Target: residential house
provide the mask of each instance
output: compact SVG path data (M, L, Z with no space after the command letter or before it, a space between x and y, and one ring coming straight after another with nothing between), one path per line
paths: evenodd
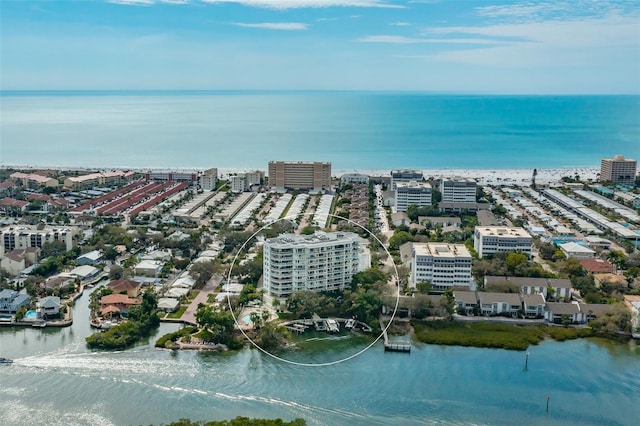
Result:
M100 311L103 316L108 314L112 314L117 312L124 316L128 314L129 310L132 306L139 305L143 302L140 298L130 298L129 296L122 294L111 294L102 297L100 301L101 307Z
M553 290L553 297L557 300L569 300L571 297L571 293L572 287L570 279L565 279L549 278L548 281L549 288Z
M44 319L50 318L54 316L59 314L60 309L61 305L61 301L60 297L54 296L48 296L42 298L37 301L37 314L39 318Z
M582 316L582 322L587 323L596 319L597 318L602 316L608 312L611 312L615 305L605 304L591 304L579 303L580 309Z
M544 315L545 304L545 300L542 294L525 294L521 296L522 302L522 306L523 312L525 317L530 318L542 318Z
M72 277L78 278L81 280L87 280L92 278L98 275L100 271L100 269L94 267L89 265L83 265L79 266L68 272L68 275Z
M599 274L609 274L613 273L615 269L613 265L607 261L602 259L596 258L590 259L579 259L579 262L585 270L590 273Z
M29 202L21 200L10 198L4 198L0 200L0 208L5 212L16 212L25 213L26 209L29 204Z
M76 259L77 265L94 265L99 262L102 258L102 252L99 250L94 250L87 253L83 254Z
M134 274L155 277L159 275L165 262L153 260L143 260L134 266Z
M23 306L29 306L30 302L29 296L25 294L21 294L16 291L8 289L4 289L0 291L0 312L14 314Z
M131 298L138 298L141 294L141 284L138 282L123 278L118 280L110 281L107 285L108 288L112 290L114 294L125 294Z
M523 277L485 276L484 281L485 287L492 284L507 284L519 286L521 288L520 293L524 295L529 294L542 294L546 301L550 296L548 291L552 289L552 295L556 300L570 298L572 289L570 280L566 279L545 278Z
M45 290L59 290L67 288L72 284L74 278L64 275L57 275L51 277L44 281L41 285Z
M565 318L570 323L574 323L574 324L583 322L579 304L575 302L569 303L565 303L547 302L545 308L544 317L547 322L558 324L563 324Z
M180 302L176 299L172 298L160 298L158 301L158 306L157 304L158 309L167 312L175 312L178 308L180 306Z
M547 296L548 282L547 278L518 277L498 276L485 276L484 281L485 287L493 284L500 285L514 285L520 287L520 293L524 295L531 294L541 294Z
M460 291L456 290L453 293L456 303L457 308L457 312L462 315L473 316L478 308L479 306L477 297L476 292L472 291Z
M517 317L521 309L521 301L519 295L515 293L502 293L482 292L478 292L478 298L482 315L495 315L506 314Z
M0 267L6 271L12 276L18 276L26 267L26 263L24 258L13 250L2 257L0 261Z
M567 258L586 259L594 258L597 253L593 250L580 244L573 242L569 242L564 244L559 244L558 246Z

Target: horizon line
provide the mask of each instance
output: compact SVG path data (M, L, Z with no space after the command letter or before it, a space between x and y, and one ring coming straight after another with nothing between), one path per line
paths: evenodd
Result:
M605 93L597 92L589 93L545 92L541 93L525 92L493 92L471 91L446 91L402 89L0 89L0 96L7 95L34 94L86 94L90 93L113 94L143 94L166 93L201 94L246 93L337 93L402 94L447 95L466 96L640 96L640 92L636 93Z

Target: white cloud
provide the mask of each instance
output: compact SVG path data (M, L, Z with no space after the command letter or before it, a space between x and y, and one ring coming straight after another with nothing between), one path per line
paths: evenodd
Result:
M234 3L246 6L284 10L284 9L303 8L349 7L368 7L391 8L404 8L404 6L381 0L202 0L203 2L213 4Z
M433 38L409 37L393 35L370 35L357 39L358 42L374 43L385 43L408 44L420 43L443 44L464 44L491 45L504 44L507 42L500 40L473 38Z
M423 35L447 35L482 40L490 40L500 45L491 48L458 50L439 53L433 56L440 60L479 65L507 67L536 66L564 66L595 65L605 61L616 61L620 63L638 63L640 48L638 20L635 16L623 16L616 14L610 14L601 18L586 18L571 20L546 20L535 22L500 24L481 26L430 28L425 30Z
M108 0L108 3L123 5L145 6L153 5L155 1L151 0Z
M421 43L425 42L425 39L393 35L370 35L363 37L359 38L355 41L369 43L389 43L404 44Z
M411 24L407 22L393 22L388 24L391 26L398 26L402 27L411 26Z
M241 27L254 28L274 30L283 30L287 31L298 30L305 30L308 28L308 24L292 22L290 23L234 23L232 24Z

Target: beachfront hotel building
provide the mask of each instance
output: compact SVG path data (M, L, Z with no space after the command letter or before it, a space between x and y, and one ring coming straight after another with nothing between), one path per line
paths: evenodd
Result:
M363 259L369 259L363 251L362 240L357 234L349 232L339 232L327 233L319 231L311 235L304 235L284 234L274 238L267 239L264 244L263 261L263 289L268 296L278 298L285 298L297 291L311 291L318 292L323 291L342 290L350 285L353 275L369 267Z
M390 189L394 191L397 187L397 183L402 182L412 182L410 181L421 182L423 179L423 173L418 170L406 170L391 170Z
M73 249L73 236L79 233L78 228L66 227L59 227L23 225L4 227L0 231L0 254L8 253L15 249L25 249L31 247L35 247L42 248L43 243L59 241L64 243L67 251Z
M419 282L431 282L433 290L443 291L455 286L469 287L472 279L471 271L472 263L472 257L465 245L461 244L435 243L413 243L412 252L410 286L414 289Z
M395 204L397 212L406 212L411 204L419 207L430 206L432 201L432 188L430 184L425 182L418 182L413 181L409 182L398 182L396 186L395 195Z
M319 191L331 189L331 162L298 162L276 161L269 161L268 168L269 187L276 190L297 189Z
M490 256L499 252L520 252L525 254L530 258L532 251L533 239L529 233L524 229L520 227L490 226L476 226L474 233L474 247L479 257Z
M612 158L603 158L601 162L600 181L605 182L621 183L624 184L633 185L635 181L637 170L637 161L632 159L628 159L621 155L617 155Z

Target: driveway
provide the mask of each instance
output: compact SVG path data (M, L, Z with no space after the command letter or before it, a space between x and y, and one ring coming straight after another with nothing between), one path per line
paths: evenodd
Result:
M198 294L194 299L186 310L181 317L181 320L185 323L197 325L197 322L195 318L195 314L200 303L206 304L208 299L209 294L212 294L223 278L221 275L216 274L207 282L202 290Z

